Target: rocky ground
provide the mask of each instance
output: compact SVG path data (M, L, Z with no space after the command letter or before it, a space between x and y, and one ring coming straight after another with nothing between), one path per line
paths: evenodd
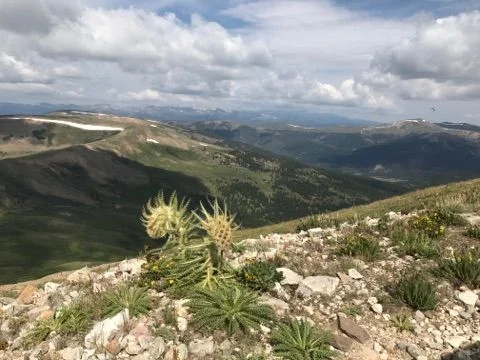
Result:
M367 262L351 257L339 256L336 251L338 240L359 224L344 223L338 228L317 228L295 234L273 234L257 239L247 239L242 242L243 251L230 254L229 263L236 268L249 261L269 259L278 263L278 269L285 277L271 292L261 295L262 301L271 306L280 317L289 316L301 317L324 330L330 330L333 334L331 346L336 349L339 359L419 359L480 359L475 347L480 341L480 289L468 289L437 278L436 285L441 301L435 311L412 311L389 294L388 285L395 281L404 270L429 268L434 260L399 255L390 239L377 230L378 220L366 218L361 224L380 242L382 255L378 260ZM36 321L54 318L61 307L86 297L93 297L111 287L136 278L141 273L144 260L140 258L123 261L99 273L86 268L71 273L64 281L25 286L20 290L0 293L0 359L60 360L123 359L152 360L159 359L244 359L256 353L273 359L272 348L266 340L271 329L262 326L262 332L250 337L229 339L225 334L214 332L206 335L196 332L189 324L190 316L186 299L173 299L167 294L150 289L149 294L156 305L145 315L133 316L126 310L96 323L85 334L66 336L53 332L40 344L29 344L24 340ZM462 229L448 228L444 243L466 241L458 234ZM388 213L390 223L412 216L398 213ZM410 330L401 331L394 323L402 319L410 325ZM480 220L478 216L468 215L470 223L476 223Z

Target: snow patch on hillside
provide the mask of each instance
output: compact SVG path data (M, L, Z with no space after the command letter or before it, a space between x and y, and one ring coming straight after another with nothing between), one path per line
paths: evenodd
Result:
M68 121L50 119L38 118L27 117L23 118L12 118L15 119L28 120L33 121L51 123L55 123L65 125L84 130L95 131L123 131L125 128L99 125L93 125L77 123Z

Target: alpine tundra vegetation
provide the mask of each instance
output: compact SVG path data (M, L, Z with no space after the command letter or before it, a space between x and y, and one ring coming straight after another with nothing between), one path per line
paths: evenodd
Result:
M262 235L250 238L243 235L226 205L214 200L190 210L188 199L180 199L176 193L167 198L161 191L145 204L141 218L145 231L158 245L147 250L137 258L94 268L85 268L34 282L0 288L0 358L9 360L30 359L90 360L109 359L219 359L273 359L301 360L344 359L474 359L478 354L480 271L480 252L474 229L480 225L480 182L476 180L426 190L335 213L306 218L294 224L282 224L299 230L290 233ZM387 206L402 207L403 211L386 211Z

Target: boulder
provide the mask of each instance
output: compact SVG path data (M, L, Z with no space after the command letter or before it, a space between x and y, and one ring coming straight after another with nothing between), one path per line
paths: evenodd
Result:
M46 294L50 294L56 292L61 285L61 284L56 283L52 282L46 282L44 286L44 290Z
M104 320L95 324L92 330L86 335L85 340L85 346L87 349L100 348L104 348L113 337L116 334L121 330L125 323L125 322L129 321L129 313L127 308L113 317Z
M323 234L323 229L321 228L313 228L308 230L307 231L309 236L312 237L321 236L322 232Z
M83 351L83 347L79 347L71 348L68 347L58 351L58 353L60 356L62 360L77 360L82 358Z
M33 303L35 294L37 293L37 288L31 285L27 285L22 291L18 297L17 298L17 303L22 304L28 305Z
M182 317L178 316L180 317L177 317L177 327L179 331L184 332L187 330L188 326L188 320L186 318Z
M83 268L75 271L67 276L67 281L72 284L86 284L92 281L92 280L94 276L92 270L87 267Z
M354 339L363 344L369 340L370 336L366 330L351 320L345 317L338 317L340 330L350 337Z
M157 337L150 343L147 351L151 358L154 360L160 359L166 348L165 342L162 338L158 337Z
M445 341L447 344L454 348L459 348L463 343L467 342L468 339L462 336L454 336L447 338Z
M334 293L339 283L339 279L335 277L325 276L309 276L301 281L297 289L297 294L304 297L310 297L316 295L332 296Z
M301 280L302 282L303 278L303 277L297 273L293 271L288 268L282 267L276 269L278 273L279 272L283 274L284 278L280 283L282 285L298 285Z
M289 304L282 300L278 299L266 294L263 294L260 298L260 302L269 306L273 308L277 315L281 316L286 315L290 311L290 307Z
M383 308L381 304L377 303L371 306L372 311L377 314L382 314L383 310Z
M467 291L462 291L457 294L457 298L463 303L470 308L475 306L476 303L479 297L477 294L470 290L465 290Z
M212 354L215 350L215 345L213 340L211 339L196 339L192 341L191 341L188 346L188 352L193 355L200 357L203 357L207 355Z
M128 259L130 260L125 260L121 262L118 266L118 270L122 272L122 273L126 273L132 275L139 275L142 270L142 265L146 263L147 262L143 259Z
M348 337L344 336L340 334L336 334L334 335L333 335L330 343L333 347L339 350L344 352L348 352L351 348L353 344L353 340Z
M348 276L353 279L355 280L359 280L363 278L363 274L362 276L355 268L352 268L348 270Z
M168 349L164 357L164 360L186 360L188 356L188 349L186 345L184 344L180 344L177 346L173 346Z
M55 314L55 313L53 310L49 309L41 312L36 319L37 321L41 321L50 320L54 318Z

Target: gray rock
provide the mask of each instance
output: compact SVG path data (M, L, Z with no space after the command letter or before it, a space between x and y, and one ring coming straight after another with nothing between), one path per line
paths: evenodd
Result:
M289 269L290 268L280 267L282 268L277 268L276 270L284 275L284 279L279 283L282 285L298 285L301 280L302 282L303 278L303 277L297 273Z
M458 292L457 298L468 307L474 307L476 303L479 298L477 294L470 290L466 290L468 291L463 291L459 293Z
M473 214L464 214L465 219L469 222L469 224L473 226L480 225L480 216Z
M334 293L339 283L339 279L335 277L325 276L309 276L301 281L297 290L297 294L304 297L310 297L316 295L332 296Z
M260 302L269 306L273 308L278 315L283 315L287 314L290 310L290 308L289 304L282 300L278 299L266 294L263 294L260 298Z
M127 273L131 275L136 275L140 273L142 269L142 265L146 262L144 259L128 259L130 260L125 260L121 262L118 266L118 270L122 272L123 273Z
M363 278L363 274L362 276L355 268L350 268L347 273L349 277L350 277L355 280L359 280Z
M351 320L345 317L338 317L339 326L340 330L350 337L354 339L363 344L369 340L370 336L366 330Z
M232 348L232 344L230 340L226 339L219 345L219 349L224 352L229 352Z
M91 269L87 267L83 268L75 271L67 276L67 280L69 283L76 284L84 284L88 283L93 280L94 275Z
M279 284L281 283L276 282L273 289L272 289L276 296L277 297L281 299L286 301L290 301L291 297L287 291Z
M44 286L44 290L46 294L54 293L54 292L62 285L57 283L51 282L46 282Z
M372 311L376 313L377 314L382 314L383 310L383 308L381 304L376 303L371 306Z
M426 317L425 316L420 310L417 310L414 315L415 320L419 323L420 323L425 320Z
M336 335L333 335L330 343L333 347L339 350L344 352L348 352L351 348L353 344L353 340L348 337L338 334L334 334Z
M100 322L96 323L91 331L86 335L85 340L85 347L88 349L101 348L105 348L109 341L124 325L126 321L129 321L129 314L128 309L126 309L111 318L108 318Z
M148 349L148 353L153 360L155 360L160 359L166 348L165 343L165 342L162 338L158 337L153 340Z
M197 339L192 341L191 341L188 346L188 351L192 354L201 357L211 354L215 351L215 345L213 340L211 339Z
M188 326L188 322L186 318L182 317L178 316L180 317L177 317L177 327L179 331L184 332L187 330Z
M322 232L323 234L323 229L321 228L314 228L307 230L307 231L310 237L321 236Z
M445 340L447 344L453 347L454 348L458 348L469 339L465 338L467 337L459 336L453 336L451 337L450 337Z
M143 350L141 346L136 342L132 341L129 341L125 350L129 355L136 355L140 354Z
M62 360L77 360L82 358L83 351L83 347L68 348L68 347L58 351L58 353L60 356Z
M419 347L413 344L409 344L406 348L407 353L415 359L416 359L421 355Z

